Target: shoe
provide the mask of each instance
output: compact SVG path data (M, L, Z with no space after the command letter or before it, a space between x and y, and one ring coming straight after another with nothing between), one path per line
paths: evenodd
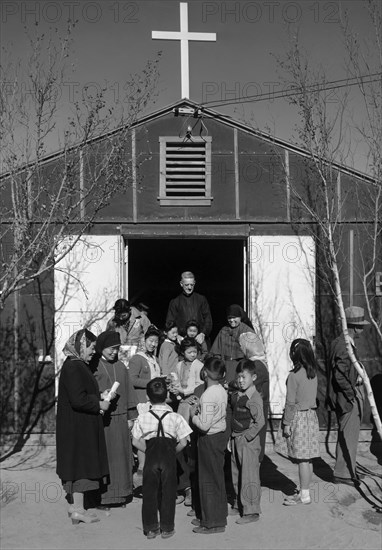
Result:
M245 524L255 522L259 520L259 514L257 513L255 514L243 515L243 516L238 518L235 522L237 524Z
M101 504L97 506L96 505L96 509L104 511L110 511L110 506L102 504Z
M148 531L146 534L147 539L153 539L160 534L160 529L156 529L158 530Z
M239 509L234 507L230 507L228 510L228 515L231 516L235 516L240 515Z
M98 517L97 514L89 509L85 510L86 509L77 509L72 505L70 505L68 511L68 517L71 518L72 513L76 511L88 516L93 517Z
M288 506L292 506L300 504L308 505L311 504L311 499L309 498L310 499L306 501L302 501L300 493L297 494L290 497L286 497L284 500L283 505Z
M143 480L143 471L138 469L133 475L133 484L135 489L142 486Z
M93 515L87 514L85 510L81 511L73 511L70 516L73 524L75 525L81 523L79 522L88 523L93 523L101 521L98 517Z
M359 480L355 478L344 478L336 476L333 476L332 478L332 482L335 484L343 484L348 485L353 487L360 482L359 481Z
M192 504L192 497L191 488L187 488L185 492L185 496L184 505L187 506L191 506Z
M86 511L85 509L85 514L93 517L98 517L96 513L97 512L94 512L89 509L87 509Z
M194 518L191 522L192 525L196 526L200 526L200 519L196 518Z
M171 530L173 531L162 531L161 534L161 538L165 539L169 538L175 534L175 530Z
M194 509L190 509L187 513L187 516L191 517L195 517L196 515L196 513Z
M185 499L184 495L177 495L176 500L176 505L183 503Z
M198 526L200 527L195 527L193 530L194 533L201 534L213 534L225 532L225 526L208 528L203 526Z

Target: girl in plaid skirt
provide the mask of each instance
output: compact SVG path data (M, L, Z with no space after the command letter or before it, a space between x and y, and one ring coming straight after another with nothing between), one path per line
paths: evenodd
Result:
M317 364L312 346L308 340L302 339L297 339L292 342L290 350L290 357L293 363L293 369L288 376L286 384L287 390L285 410L276 441L275 450L281 454L287 455L298 464L300 491L295 495L286 498L283 504L289 506L299 504L311 504L309 488L312 479L313 469L312 459L319 456L319 426L316 412L317 382Z

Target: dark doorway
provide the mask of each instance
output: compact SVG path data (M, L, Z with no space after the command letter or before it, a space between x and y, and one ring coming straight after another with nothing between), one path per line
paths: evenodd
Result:
M240 239L185 239L128 239L128 277L129 299L132 303L142 301L150 307L149 316L150 320L160 328L164 327L169 301L181 292L181 288L179 284L181 272L188 270L194 272L196 279L195 291L206 296L210 305L213 321L212 341L225 322L225 311L227 306L234 303L243 305L244 297L244 268L243 247L244 241Z

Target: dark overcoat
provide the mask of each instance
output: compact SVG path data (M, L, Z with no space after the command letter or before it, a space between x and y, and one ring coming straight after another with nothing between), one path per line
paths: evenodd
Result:
M200 331L208 338L212 329L212 318L210 308L207 299L202 295L194 292L190 295L186 295L182 293L170 301L166 318L166 325L173 320L176 324L180 335L185 336L186 334L186 325L188 321L193 320L197 321Z
M65 360L60 374L58 396L56 427L57 474L62 481L73 481L81 479L99 479L109 474L108 462L103 424L99 406L100 396L97 382L88 365L81 360L73 357L69 357Z
M355 401L356 393L355 389L358 376L357 371L350 359L346 346L345 338L343 333L332 342L330 357L329 384L329 404L341 415L352 410ZM356 348L352 345L354 353L357 359Z

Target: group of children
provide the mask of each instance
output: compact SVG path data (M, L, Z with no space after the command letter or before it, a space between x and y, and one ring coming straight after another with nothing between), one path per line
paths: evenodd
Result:
M266 422L262 396L256 387L257 377L262 378L265 365L259 360L241 359L237 361L235 380L226 384L226 366L222 357L208 354L207 346L201 347L197 340L198 326L195 321L188 321L186 336L179 337L177 326L172 322L165 327L164 338L160 341L158 329L145 332L146 343L155 336L154 347L139 353L158 363L146 368L149 377L140 388L145 387L145 402L138 406L138 415L131 430L133 446L137 449L142 487L142 522L145 536L150 539L157 537L168 538L174 534L175 509L179 487L179 463L187 478L186 486L192 507L188 514L192 518L193 532L200 534L224 533L228 515L237 515L236 523L240 525L258 521L261 513L260 463L264 452L265 440L262 436ZM288 448L286 453L299 463L300 485L302 492L286 500L283 504L309 503L309 485L312 473L311 461L312 449L303 449L305 454L293 453L296 437L305 439L305 429L310 433L314 422L314 438L318 441L318 427L314 400L317 390L314 353L308 340L299 340L292 343L290 356L294 367L287 381L287 405L280 431L281 440ZM230 451L232 485L235 496L234 504L229 511L227 505L225 459ZM133 380L140 379L137 375L133 356L128 365ZM296 419L305 421L302 434L293 424ZM318 456L318 443L312 456ZM308 390L309 400L303 398ZM303 409L299 409L301 398Z
M146 457L143 472L142 501L142 513L143 529L147 538L154 538L159 534L166 539L174 534L175 507L177 487L177 474L176 453L181 453L187 444L197 449L195 459L197 483L192 485L192 514L193 533L210 534L224 532L228 513L225 483L225 452L227 448L231 450L232 479L236 497L231 513L239 516L235 523L242 524L259 520L261 491L259 475L260 440L258 435L265 422L261 397L254 385L256 378L256 363L243 358L237 365L237 387L228 400L228 393L224 383L226 371L224 361L217 357L207 357L203 364L196 358L198 347L195 340L185 337L180 347L184 360L177 363L178 382L170 381L168 375L154 378L147 384L147 395L151 405L149 409L138 415L132 430L133 444L137 449L145 452ZM169 395L179 397L177 412L169 405ZM231 407L231 431L227 425L227 407Z

